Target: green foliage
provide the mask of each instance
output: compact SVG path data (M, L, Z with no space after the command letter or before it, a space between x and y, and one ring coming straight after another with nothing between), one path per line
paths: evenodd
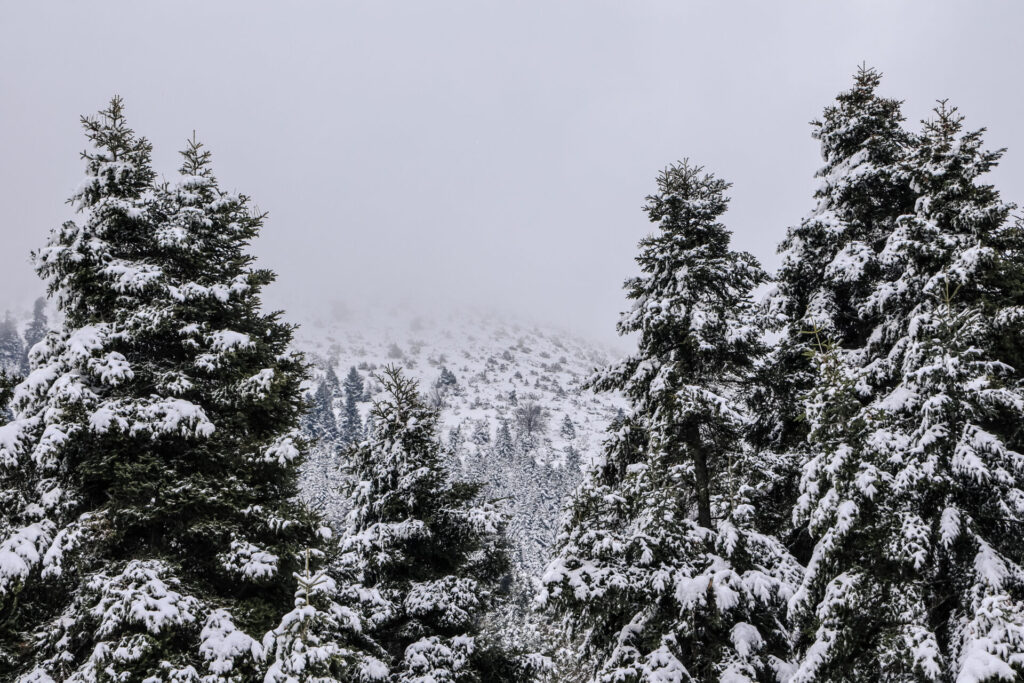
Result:
M4 635L10 674L91 680L141 680L148 676L186 680L202 671L258 671L259 635L275 626L292 601L301 549L319 544L318 519L296 502L296 470L304 448L295 430L304 406L299 386L307 372L302 356L290 350L292 327L261 308L260 292L274 274L256 267L246 248L262 227L263 215L251 211L248 198L221 190L210 169L210 155L195 139L188 142L178 178L158 184L150 164L151 146L127 126L120 98L97 116L82 119L91 147L83 154L88 175L70 202L81 216L54 231L47 245L34 254L36 266L63 314L64 327L39 341L32 358L33 378L15 389L16 419L0 429L0 493L5 503L0 545L18 561L0 584L0 602L17 626Z

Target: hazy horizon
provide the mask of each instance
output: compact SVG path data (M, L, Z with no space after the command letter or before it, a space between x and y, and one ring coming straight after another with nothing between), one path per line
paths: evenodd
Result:
M901 99L912 130L940 97L959 107L969 129L985 126L987 147L1010 149L991 179L1011 202L1024 195L1024 101L1018 87L1024 47L1018 36L1024 9L1019 3L680 3L676 2L454 3L103 3L7 3L0 47L0 146L8 153L0 175L0 308L27 309L44 288L28 264L28 252L43 245L49 230L72 216L65 200L82 177L80 114L94 114L116 92L125 98L129 125L153 142L155 169L169 178L178 168L177 152L194 130L213 153L214 170L223 186L247 193L270 215L254 253L280 276L267 301L298 316L336 300L484 308L550 323L602 342L614 342L617 315L626 305L620 283L632 273L636 242L651 229L641 208L659 170L685 156L734 184L725 223L735 232L734 244L776 268L775 245L810 209L820 155L809 126L864 62L884 72L882 94Z

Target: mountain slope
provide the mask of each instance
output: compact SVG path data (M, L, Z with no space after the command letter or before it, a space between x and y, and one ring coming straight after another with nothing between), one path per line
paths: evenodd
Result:
M398 365L420 381L420 389L441 411L442 439L452 457L454 475L487 483L487 496L502 499L510 515L509 533L524 576L537 576L555 535L563 499L578 483L584 461L599 450L604 431L623 403L618 396L584 391L581 386L594 368L607 364L614 357L613 351L553 330L478 313L425 314L399 308L356 311L335 305L332 312L306 321L297 334L298 345L308 353L316 368L310 387L311 396L325 379L329 367L342 380L354 366L365 382L357 407L364 422L380 385L372 375L386 364ZM305 471L304 491L337 522L344 513L344 501L337 490L342 480L335 443L315 448ZM345 398L339 387L334 390L334 419L342 419Z

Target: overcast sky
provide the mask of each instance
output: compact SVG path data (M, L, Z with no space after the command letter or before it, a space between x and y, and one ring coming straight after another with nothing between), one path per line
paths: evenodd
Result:
M967 116L967 126L988 126L987 144L1011 149L993 178L1008 198L1024 201L1024 99L1022 92L1024 2L653 2L484 2L264 2L227 0L186 2L0 2L0 306L26 307L43 289L27 258L70 213L64 201L82 177L80 114L95 112L115 93L125 97L130 125L154 142L157 171L170 176L178 167L177 152L194 129L214 153L214 169L223 186L248 193L270 216L255 253L280 276L269 298L291 308L338 299L436 299L493 307L560 323L585 335L610 340L623 300L620 282L633 271L634 244L651 229L640 209L659 169L686 156L734 183L727 221L738 245L775 267L777 241L810 209L820 155L809 126L864 61L885 72L882 94L901 98L914 129L938 98L949 98Z

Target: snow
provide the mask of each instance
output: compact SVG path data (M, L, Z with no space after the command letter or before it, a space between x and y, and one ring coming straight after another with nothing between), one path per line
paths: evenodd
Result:
M279 559L276 555L266 551L247 541L236 539L232 539L228 551L219 555L218 559L224 569L249 581L255 582L272 577L277 571Z
M116 386L133 378L134 374L124 355L118 352L109 352L98 358L89 359L88 365L89 371L103 383L109 386Z
M55 528L51 522L38 522L10 532L0 546L0 596L10 596L40 563L44 550L50 544Z
M764 640L757 628L751 624L743 622L737 622L733 627L730 634L730 638L736 650L741 657L745 658L760 649L764 644Z
M111 576L101 573L94 576L88 582L91 589L99 591L99 599L89 611L97 620L96 636L103 638L116 634L127 624L137 624L153 635L158 635L170 628L192 623L197 620L201 606L196 598L178 593L162 578L171 574L169 567L156 560L131 560L119 574Z
M208 335L208 339L210 346L213 350L221 353L251 348L253 343L249 335L231 330L219 330Z
M206 662L209 669L212 673L220 675L228 674L235 669L238 661L246 655L256 660L262 657L263 651L261 644L235 626L230 614L225 609L215 609L210 612L205 621L200 636L199 653Z
M276 439L261 455L260 460L269 463L276 463L282 467L299 458L301 454L296 444L297 434L289 434Z

